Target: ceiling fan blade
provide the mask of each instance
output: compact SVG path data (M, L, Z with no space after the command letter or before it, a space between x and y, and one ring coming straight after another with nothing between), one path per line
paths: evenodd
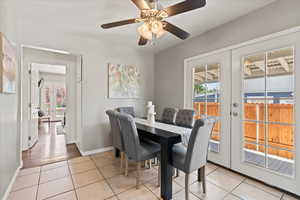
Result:
M130 0L141 10L151 9L150 8L150 7L146 0Z
M141 46L143 46L147 44L148 40L146 39L141 36L139 40L139 43L137 43Z
M124 20L116 22L109 23L101 25L101 27L105 29L112 28L116 27L130 24L137 23L136 19L127 19L129 20Z
M206 0L186 0L182 2L166 8L164 10L167 12L169 17L172 16L180 14L186 12L203 7L206 5Z
M186 38L190 37L190 34L189 33L174 25L168 22L165 21L163 22L165 26L164 25L164 30L165 30L173 34L179 38L183 40L188 39Z

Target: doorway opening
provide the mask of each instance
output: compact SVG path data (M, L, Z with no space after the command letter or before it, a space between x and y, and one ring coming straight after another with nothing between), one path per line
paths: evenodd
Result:
M23 118L28 119L24 121L23 125L24 129L22 133L23 137L23 150L22 155L24 168L29 168L70 159L81 155L77 147L79 131L78 127L76 123L77 119L77 110L82 103L76 97L81 95L78 90L81 86L81 82L77 81L78 76L77 71L82 71L77 66L82 64L77 62L79 59L75 55L63 55L53 52L31 48L23 48L23 64L24 68L28 67L28 73L24 73L23 86L23 106L29 105L28 109L23 109Z

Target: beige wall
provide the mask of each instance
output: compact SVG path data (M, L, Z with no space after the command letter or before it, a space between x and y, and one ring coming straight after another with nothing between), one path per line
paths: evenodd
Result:
M182 44L157 53L155 57L155 103L157 107L159 115L165 106L175 106L181 108L184 104L184 59L201 54L239 43L276 32L300 25L300 11L299 13L300 4L300 0L278 0L278 1L231 22L227 23L201 35L191 39Z

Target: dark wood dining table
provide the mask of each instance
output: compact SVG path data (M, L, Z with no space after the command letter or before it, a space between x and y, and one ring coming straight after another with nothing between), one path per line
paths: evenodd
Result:
M160 158L161 170L161 198L165 200L171 200L172 198L172 184L173 170L173 166L171 165L172 161L172 149L173 145L181 142L181 135L173 132L164 130L141 124L137 123L136 124L136 125L140 139L147 139L155 142L159 144L160 144L161 148Z

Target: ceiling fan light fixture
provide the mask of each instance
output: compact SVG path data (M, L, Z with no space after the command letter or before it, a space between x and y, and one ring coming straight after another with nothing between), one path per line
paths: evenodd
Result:
M166 18L174 16L204 7L207 0L185 0L165 8L158 2L160 0L131 0L136 6L140 11L140 16L137 18L133 18L119 21L110 23L103 24L100 26L104 29L108 29L121 26L138 23L144 23L137 29L140 35L139 44L141 46L148 44L148 40L152 43L154 39L161 37L167 32L172 34L180 39L184 40L190 37L189 33L165 20Z
M146 22L144 23L139 27L138 26L138 31L140 35L144 38L148 40L151 40L152 39L152 35L151 26L149 23Z
M156 34L156 38L159 38L165 34L167 32L163 29Z
M140 35L144 38L148 40L151 40L155 38L159 38L163 35L164 35L166 31L164 30L164 26L163 22L162 22L158 20L156 20L152 21L143 23L139 28L138 26L138 31Z
M160 21L156 20L152 22L151 25L151 31L155 34L157 35L159 33L163 30L163 23Z

